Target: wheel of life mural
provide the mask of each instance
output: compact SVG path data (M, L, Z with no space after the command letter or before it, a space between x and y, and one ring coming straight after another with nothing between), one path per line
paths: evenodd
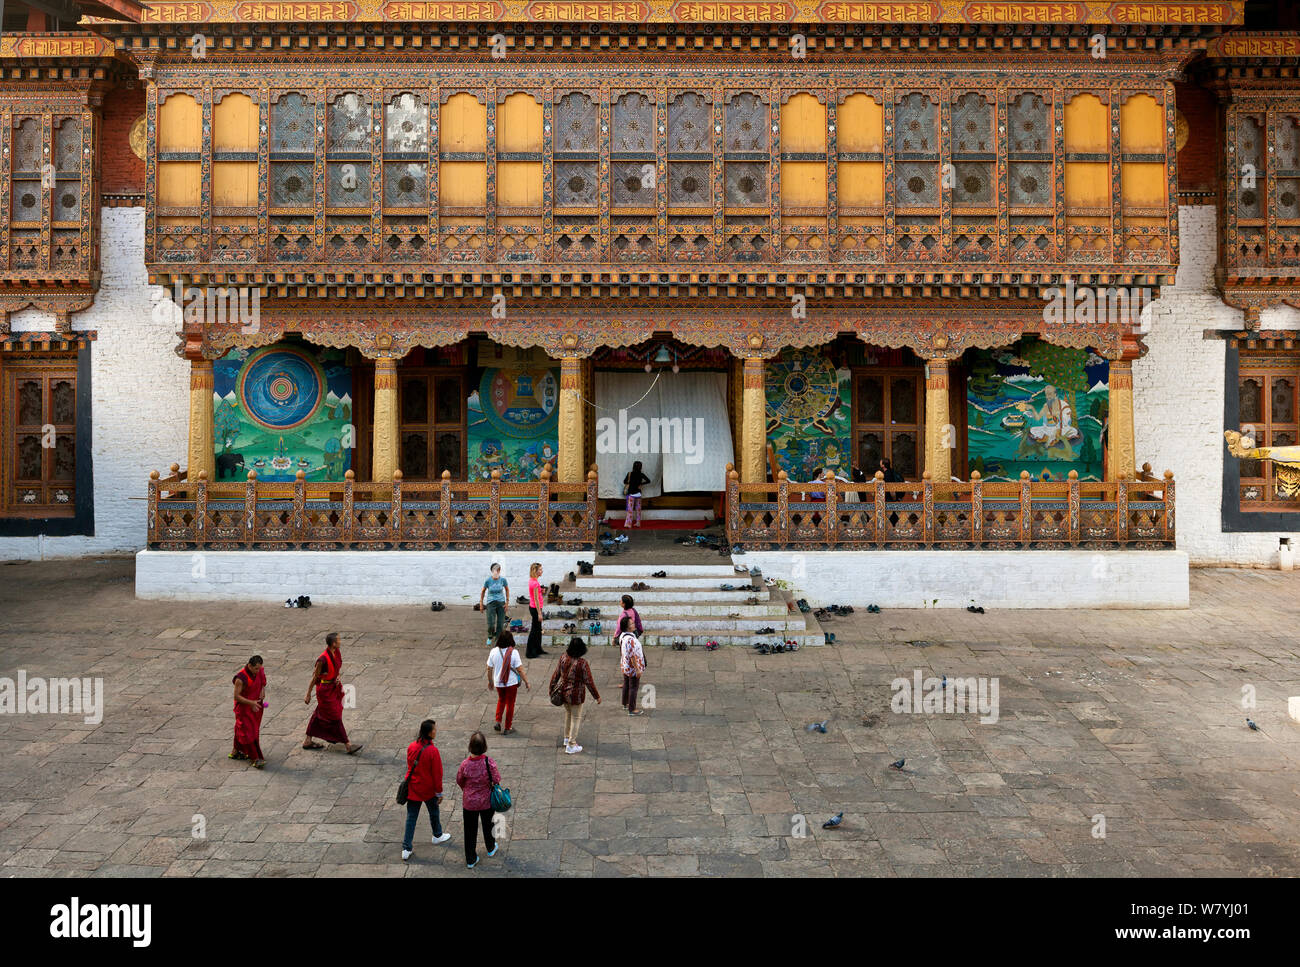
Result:
M311 419L322 404L325 394L325 374L317 362L303 351L273 347L255 353L247 362L239 379L237 394L246 415L260 426L273 431L286 431L302 425Z
M558 424L558 409L559 385L554 372L548 368L528 369L514 369L499 368L485 370L479 391L483 415L497 432L512 437L530 436L549 431Z
M766 381L766 394L770 433L782 424L798 431L809 426L823 433L834 435L835 431L826 421L840 401L838 375L830 360L820 353L796 351L767 362Z

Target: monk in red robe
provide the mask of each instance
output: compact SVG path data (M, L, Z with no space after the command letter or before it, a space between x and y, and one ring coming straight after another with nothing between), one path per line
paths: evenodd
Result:
M228 758L239 760L251 760L254 768L264 768L265 760L260 745L260 727L265 706L263 696L267 681L261 656L255 654L233 678L235 723L233 749Z
M324 749L324 745L313 741L313 737L322 739L329 744L344 743L348 754L354 754L362 749L362 744L351 744L342 721L344 691L340 678L342 660L338 633L332 632L326 636L326 649L316 660L313 676L303 704L310 704L313 687L316 693L317 707L307 727L303 749L314 750Z

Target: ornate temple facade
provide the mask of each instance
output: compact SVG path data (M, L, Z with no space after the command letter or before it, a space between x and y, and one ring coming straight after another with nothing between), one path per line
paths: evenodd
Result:
M1219 0L641 2L125 1L30 6L9 2L0 59L0 557L158 549L590 547L635 458L650 468L656 507L723 514L732 541L754 548L1183 548L1195 561L1271 565L1300 514L1286 458L1297 441L1300 370L1300 36L1288 5ZM1246 435L1251 457L1230 452L1223 431Z

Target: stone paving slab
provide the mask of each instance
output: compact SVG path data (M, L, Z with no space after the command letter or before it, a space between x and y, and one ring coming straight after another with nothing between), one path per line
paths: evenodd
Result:
M1236 570L1194 570L1192 608L1185 612L1000 612L894 611L828 619L838 645L767 657L739 649L648 652L656 708L635 720L619 711L617 658L609 648L593 647L590 657L605 702L586 706L577 757L559 749L562 716L545 698L553 657L528 663L533 689L520 694L514 737L492 733L493 700L483 680L482 616L459 605L436 614L413 607L285 609L265 604L199 604L135 601L130 558L0 565L0 677L101 678L105 700L103 720L90 723L75 715L0 714L0 875L17 877L476 876L1294 876L1300 874L1300 726L1287 718L1286 698L1300 693L1300 574ZM474 729L483 729L515 799L499 855L465 871L459 796L451 779ZM422 817L411 862L399 860L404 810L392 801L406 746L423 717L436 718L448 785L441 818L454 839L434 848ZM356 705L344 718L362 754L299 749L310 708L301 699L328 630L343 635L344 680L356 687ZM891 682L921 676L998 678L999 721L982 725L976 713L893 713ZM255 650L265 657L270 684L263 736L266 770L230 761L231 676ZM1243 711L1242 686L1252 686L1257 706ZM825 831L820 824L842 811L842 826ZM827 735L804 726L829 719Z

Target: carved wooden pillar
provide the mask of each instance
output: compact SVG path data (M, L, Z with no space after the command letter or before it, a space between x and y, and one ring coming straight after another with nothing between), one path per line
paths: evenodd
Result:
M766 427L764 381L764 362L763 358L747 357L743 360L742 412L740 450L738 457L739 467L742 483L762 483L766 481Z
M1132 480L1136 470L1132 361L1125 359L1117 360L1111 359L1109 365L1108 471L1110 479L1126 478Z
M380 358L375 360L372 448L372 476L375 482L391 482L398 467L398 447L399 427L398 404L398 382L396 370L396 360L392 358Z
M926 365L926 385L925 454L924 465L936 487L943 490L951 480L952 451L955 444L955 433L950 422L949 381L949 358L930 358Z
M561 362L561 388L559 404L560 408L558 430L558 480L564 483L578 483L583 481L585 476L585 422L580 392L581 388L583 359L577 356L563 356Z
M188 480L195 482L200 471L204 471L209 481L215 479L214 431L213 425L214 415L213 407L214 379L213 362L209 359L195 358L191 361L188 450Z

